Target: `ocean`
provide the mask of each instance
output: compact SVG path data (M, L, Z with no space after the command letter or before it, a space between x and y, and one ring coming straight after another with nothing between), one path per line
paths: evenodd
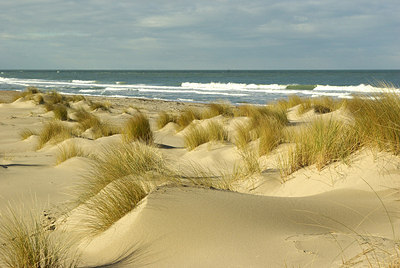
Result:
M238 71L150 71L128 70L1 70L0 75L0 90L23 90L29 86L34 86L44 90L56 90L62 93L100 96L156 99L189 102L209 102L223 100L236 104L242 103L265 104L295 94L304 97L330 96L336 98L350 98L355 94L372 94L380 91L380 82L390 83L399 90L400 80L400 70L276 70Z

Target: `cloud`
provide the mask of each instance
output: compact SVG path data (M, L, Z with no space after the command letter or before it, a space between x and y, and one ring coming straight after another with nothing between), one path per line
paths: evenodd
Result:
M400 40L400 8L396 0L387 0L383 2L368 0L320 0L284 0L280 1L264 0L252 0L245 2L237 0L201 1L175 0L168 1L158 0L151 1L61 0L2 0L0 4L1 13L0 20L0 49L10 54L6 57L0 55L0 68L6 68L12 64L12 60L32 66L36 64L47 64L39 68L51 68L54 61L59 65L65 63L66 68L99 66L111 68L152 68L156 66L164 68L227 68L311 68L328 64L330 68L339 68L343 66L373 68L377 66L400 67L400 61L396 46ZM33 56L18 58L22 50ZM373 58L366 67L362 58ZM57 59L49 53L57 53ZM71 56L75 57L76 61L71 61ZM189 57L191 62L185 62Z

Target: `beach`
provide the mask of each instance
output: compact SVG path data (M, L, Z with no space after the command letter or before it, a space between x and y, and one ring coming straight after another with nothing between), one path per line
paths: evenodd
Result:
M297 104L289 101L260 106L247 105L233 106L223 101L214 104L143 99L139 98L62 95L55 92L45 93L32 87L23 95L15 91L0 91L0 216L3 221L13 208L23 214L37 213L47 235L60 242L68 236L67 259L74 260L76 267L173 267L383 267L399 265L399 217L400 161L396 146L387 141L375 145L367 136L369 132L359 137L351 126L359 132L356 102L298 100ZM313 137L315 128L322 130L322 149L305 143L306 137ZM296 163L289 160L306 154L307 150L313 150L313 155ZM4 249L15 240L2 240ZM46 127L55 131L48 130L48 138L43 137Z

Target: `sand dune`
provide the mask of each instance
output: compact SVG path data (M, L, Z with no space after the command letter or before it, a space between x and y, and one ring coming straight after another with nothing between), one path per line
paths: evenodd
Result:
M117 134L96 139L83 135L67 139L58 143L47 142L41 149L37 148L39 136L35 134L22 141L19 132L28 128L37 132L55 115L32 101L19 100L0 105L0 214L6 210L9 202L16 204L23 203L28 211L33 201L57 218L55 232L65 232L72 237L78 237L74 245L80 255L79 267L92 267L106 265L118 267L345 267L362 267L388 263L397 256L400 226L399 215L400 159L392 154L363 148L352 155L346 163L335 162L319 170L313 165L293 172L284 184L279 171L278 157L291 146L287 144L280 145L270 153L257 159L261 171L231 182L235 191L218 190L213 187L201 187L187 181L175 182L167 181L159 184L132 210L106 230L94 235L88 235L83 223L86 219L84 204L71 206L71 190L91 168L91 159L84 157L73 157L57 165L57 157L62 146L79 145L86 155L96 155L105 148L121 143L123 134ZM177 113L187 104L141 100L111 99L112 108L108 111L97 110L90 112L105 121L120 125L138 111L133 106L147 114L154 132L155 145L171 169L182 170L191 166L201 167L214 174L245 171L245 160L231 138L224 142L207 142L190 151L184 147L184 131L177 132L175 123L170 123L159 130L154 129L158 111L168 110ZM312 111L300 116L292 109L288 112L292 127L299 127L319 117L332 117L347 120L348 116L343 109L321 116ZM212 120L223 120L226 129L233 135L237 123L246 121L245 116L226 120L221 116ZM71 103L69 117L73 119L73 109L87 105L83 101ZM77 123L71 120L63 123L76 127ZM203 126L211 119L195 122ZM256 148L259 141L254 141L249 148ZM195 108L204 107L194 103Z

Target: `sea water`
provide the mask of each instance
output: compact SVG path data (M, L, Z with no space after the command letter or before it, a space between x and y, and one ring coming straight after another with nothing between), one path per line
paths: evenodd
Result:
M207 102L225 100L235 104L244 103L263 104L287 97L294 94L304 97L310 97L329 96L337 98L350 98L355 94L373 94L382 90L381 82L391 83L395 90L399 90L400 80L400 70L306 70L232 71L150 71L128 70L1 70L0 75L0 90L23 90L30 85L45 90L56 90L63 93L100 96L156 99L191 102Z

